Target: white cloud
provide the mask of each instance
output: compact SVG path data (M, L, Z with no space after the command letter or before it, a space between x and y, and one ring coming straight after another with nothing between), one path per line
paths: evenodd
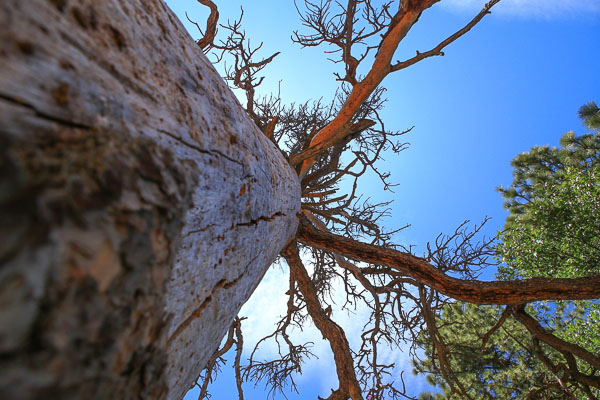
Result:
M247 320L242 321L242 330L244 337L244 341L246 345L244 351L249 356L253 346L259 340L273 331L280 316L285 314L287 297L285 293L288 289L289 285L288 274L278 265L272 265L267 272L259 285L249 300L241 309L239 315L247 317ZM265 357L276 355L276 348L272 345L262 346Z
M279 266L274 265L269 270L249 301L243 307L239 315L249 317L241 323L245 342L244 358L249 357L255 343L260 339L273 331L275 324L286 311L286 305L287 297L285 293L288 289L289 283L288 272ZM308 342L314 342L311 351L319 358L312 358L303 367L303 375L295 377L296 382L300 385L304 384L319 385L322 395L328 393L330 389L337 387L337 378L330 347L327 341L323 339L320 333L311 323L300 332L296 330L289 332L293 342L297 344ZM354 350L360 347L362 330L370 315L370 311L364 306L359 308L352 313L339 309L345 299L345 293L341 281L335 281L333 318L344 330L350 345ZM412 387L411 392L426 388L426 384L423 377L413 377L409 354L399 349L391 349L381 345L379 353L381 361L387 363L395 363L394 373L396 382L400 382L399 374L403 369L405 382ZM277 356L277 349L276 344L272 339L262 345L258 353L258 359L269 359ZM310 263L304 263L309 268Z
M501 0L499 4L495 5L491 11L498 14L531 18L555 18L589 16L600 15L600 0ZM483 7L487 0L446 0L441 2L442 6L448 9L462 11L475 12Z
M287 297L285 293L289 288L289 276L286 268L275 264L270 267L265 276L249 300L242 308L239 314L248 318L242 322L242 329L245 345L243 358L247 359L253 350L256 343L262 338L272 333L281 317L287 312ZM313 343L310 350L316 357L310 359L303 366L302 375L293 377L297 384L319 385L322 393L328 393L329 389L336 386L337 380L333 358L328 343L322 337L318 330L310 323L301 330L291 328L288 333L295 344ZM271 339L262 343L259 350L254 357L259 360L266 360L278 358L278 351L276 342Z

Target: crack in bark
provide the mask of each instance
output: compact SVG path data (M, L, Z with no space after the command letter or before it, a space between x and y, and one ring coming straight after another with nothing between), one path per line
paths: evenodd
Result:
M258 224L258 222L263 221L268 222L273 220L278 217L284 217L287 215L282 212L277 212L270 216L262 216L255 219L252 219L248 222L246 222L235 224L226 231L230 231L240 226L250 226ZM213 227L218 226L218 224L210 224L206 226L206 227L189 231L182 237L186 238L194 234L204 232L208 230Z
M239 226L250 226L258 224L258 222L263 221L267 221L265 222L271 221L278 217L286 216L287 215L281 212L277 212L271 216L263 216L259 217L256 219L252 219L248 222L243 223L239 223L232 226L229 230L233 230L235 228Z
M186 318L177 328L169 338L167 342L169 344L182 332L190 325L193 320L201 316L201 311L209 305L212 300L213 296L217 290L222 289L228 289L237 283L241 278L243 274L232 281L228 281L223 278L214 286L212 291L210 295L206 297L202 303L193 311L191 315Z
M186 233L185 233L183 237L186 238L194 234L204 232L215 226L217 226L217 224L211 224L203 228L199 229L192 230Z
M203 149L195 144L191 143L176 135L163 129L159 129L158 131L165 134L170 137L184 145L203 154L215 155L216 154L230 161L239 165L243 168L244 166L240 161L228 156L220 151L215 149L209 150Z
M54 122L67 127L71 128L87 130L91 130L93 128L91 126L71 121L58 117L49 114L41 111L31 104L21 99L2 93L0 93L0 99L15 105L31 110L37 116L43 119Z
M189 327L193 320L200 317L202 311L209 305L217 291L224 288L226 290L236 285L245 274L248 268L259 256L257 255L250 260L243 268L243 272L232 281L228 281L224 278L217 282L217 283L213 288L211 292L202 302L175 330L167 340L167 344L170 345L173 340Z

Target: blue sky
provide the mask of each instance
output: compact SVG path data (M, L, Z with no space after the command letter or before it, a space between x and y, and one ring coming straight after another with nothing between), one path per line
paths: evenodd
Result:
M388 76L384 82L389 100L383 115L388 129L402 130L415 125L413 131L404 137L411 147L398 156L385 154L385 168L391 171L393 180L401 185L385 194L376 180L365 180L361 188L375 200L394 200L392 215L385 223L389 228L412 224L396 238L400 243L417 245L417 252L441 232L450 233L466 218L475 223L490 215L487 233L492 234L502 227L506 215L502 207L502 200L495 187L511 183L510 159L534 145L558 145L559 138L567 131L585 132L576 115L579 106L591 100L600 101L600 0L503 0L494 11L469 33L447 48L444 56L428 59L410 68ZM290 41L292 30L301 29L292 1L229 1L218 2L222 20L238 17L240 4L244 5L247 36L256 44L262 41L265 57L277 51L282 52L265 71L264 93L276 90L280 81L282 98L286 102L298 102L321 97L330 99L337 85L333 76L336 66L327 61L321 49L302 49ZM465 24L479 10L484 0L446 0L426 12L397 51L399 60L414 55L415 50L425 51ZM259 337L261 328L272 323L280 311L277 306L283 272L273 269L243 311L248 316L246 344ZM328 395L330 387L336 387L335 376L328 359L326 343L316 337L317 349L325 359L307 364L304 376L299 379L302 396L288 396L293 399ZM184 10L203 25L207 11L194 1L166 0L167 4L185 22ZM216 399L235 398L235 386L227 367L221 380L213 386ZM416 395L424 381L413 378L408 370L405 375ZM251 384L247 384L248 398L264 398L262 390L252 392ZM355 319L340 315L346 330L358 330L350 323ZM407 358L398 353L390 353L401 365ZM186 23L193 37L199 37L194 27Z

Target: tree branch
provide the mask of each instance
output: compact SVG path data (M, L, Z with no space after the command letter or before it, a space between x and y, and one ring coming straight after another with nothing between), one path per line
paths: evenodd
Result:
M538 338L550 346L561 352L566 352L575 355L588 363L596 369L600 370L600 358L581 347L575 344L563 340L555 336L549 332L527 313L523 305L511 307L511 311L515 318L524 325L527 329L534 337ZM590 278L580 278L585 280ZM594 284L598 288L598 283Z
M417 52L416 56L405 61L394 64L391 68L391 72L397 71L408 67L426 58L434 56L442 56L445 54L441 51L447 46L471 30L485 15L489 14L492 7L501 0L492 0L485 4L485 5L481 11L464 27L438 44L437 46L430 50L425 52Z
M210 0L196 0L200 3L210 8L210 14L207 20L206 31L201 39L196 42L201 49L204 49L212 45L217 31L217 25L219 17L218 7ZM203 32L198 28L201 33ZM194 23L197 27L199 26Z
M501 327L508 317L510 315L510 311L508 307L506 307L502 313L498 321L490 329L484 336L482 340L481 349L484 350L487 342L490 338L495 332L495 331Z
M311 142L309 150L316 149L320 152L332 146L346 135L352 120L363 103L379 85L390 71L391 61L399 43L403 39L425 9L429 8L437 0L412 0L400 9L391 22L388 31L382 40L376 57L369 71L362 81L355 84L351 92L336 117L317 133ZM312 166L311 156L307 157L303 152L296 156L292 163L298 163L304 159L300 173L301 175Z
M362 393L354 371L354 364L349 345L344 332L342 328L329 318L326 312L322 309L314 287L310 278L300 259L298 248L296 242L292 242L280 253L285 259L290 269L290 273L293 275L304 298L309 312L316 326L329 342L334 356L339 383L339 389L332 392L328 400L346 399L350 397L354 400L363 400Z
M378 265L385 265L405 276L409 276L449 297L476 304L521 304L533 301L544 300L559 300L568 299L572 300L600 298L600 274L581 278L535 278L513 281L496 281L490 282L474 280L463 280L446 275L425 260L412 254L378 246L359 242L345 237L321 231L312 226L305 217L301 217L296 239L302 243L328 251L336 252L352 259Z

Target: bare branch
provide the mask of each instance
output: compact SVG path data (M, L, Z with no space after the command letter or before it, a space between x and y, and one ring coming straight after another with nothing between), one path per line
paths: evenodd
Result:
M382 40L376 57L369 71L363 80L355 84L349 96L335 118L315 135L310 144L310 150L316 149L320 152L332 146L348 134L352 119L359 109L361 105L379 85L390 71L391 60L399 43L418 19L422 12L433 4L436 0L414 0L406 3L394 16L387 32ZM304 160L300 173L302 175L313 164L310 160L313 156L308 156L304 154L296 158L294 164Z
M438 44L437 46L426 52L417 52L416 56L405 61L399 62L391 66L391 72L397 71L408 67L426 58L434 56L442 56L445 54L441 51L447 46L471 30L485 15L489 14L492 7L501 0L492 0L485 4L482 10L464 27Z
M281 254L286 260L290 269L290 273L293 274L300 290L304 297L310 314L316 326L330 343L334 357L339 383L339 388L333 392L327 399L331 400L352 398L354 400L363 400L362 393L357 381L353 366L354 365L349 345L344 332L342 328L330 319L326 312L322 309L310 278L303 265L299 255L297 245L294 241L284 249Z
M204 50L212 46L215 37L217 32L217 25L219 17L218 9L214 2L210 0L196 0L201 4L210 8L210 14L207 20L206 30L202 38L197 41L199 47ZM196 25L196 26L202 35L202 31L196 23L191 21L188 16L188 20ZM187 12L186 15L187 18Z
M481 346L482 350L484 349L487 342L490 338L496 331L498 329L499 329L506 320L510 314L510 308L506 307L502 313L498 321L490 329L483 337Z
M426 322L427 329L432 340L436 355L440 362L440 369L446 381L450 386L452 391L464 398L471 399L466 390L459 380L457 380L449 362L445 344L443 339L438 330L435 322L435 318L430 306L430 302L426 297L426 291L422 284L419 288L419 292L420 304L423 309L423 315Z
M394 269L400 275L409 276L426 285L437 290L445 295L460 300L480 304L521 304L537 300L584 299L600 298L600 274L582 278L534 278L517 281L500 281L488 282L473 280L463 280L451 277L441 272L425 260L411 254L360 242L334 234L324 232L312 227L309 222L301 218L297 236L297 240L305 244L341 254L349 258L379 265L386 265Z
M227 339L221 348L217 349L208 361L204 371L204 375L199 377L203 381L200 387L200 392L198 400L209 398L208 389L209 384L214 380L219 369L219 364L223 362L222 359L223 355L229 351L235 342L234 338L235 330L235 326L237 322L237 317L229 329Z
M522 323L533 336L541 340L561 352L567 352L577 356L591 365L600 371L600 358L577 345L563 340L546 331L539 323L526 312L523 305L509 307L511 308L511 312L518 321ZM597 287L598 287L598 283L588 283ZM581 279L589 281L590 277ZM596 278L600 277L598 275L590 278Z
M235 332L236 351L234 363L234 368L235 374L236 384L238 395L239 400L244 400L244 397L242 385L241 362L241 357L243 349L243 337L241 327L241 321L246 318L243 318L236 317L233 325Z

